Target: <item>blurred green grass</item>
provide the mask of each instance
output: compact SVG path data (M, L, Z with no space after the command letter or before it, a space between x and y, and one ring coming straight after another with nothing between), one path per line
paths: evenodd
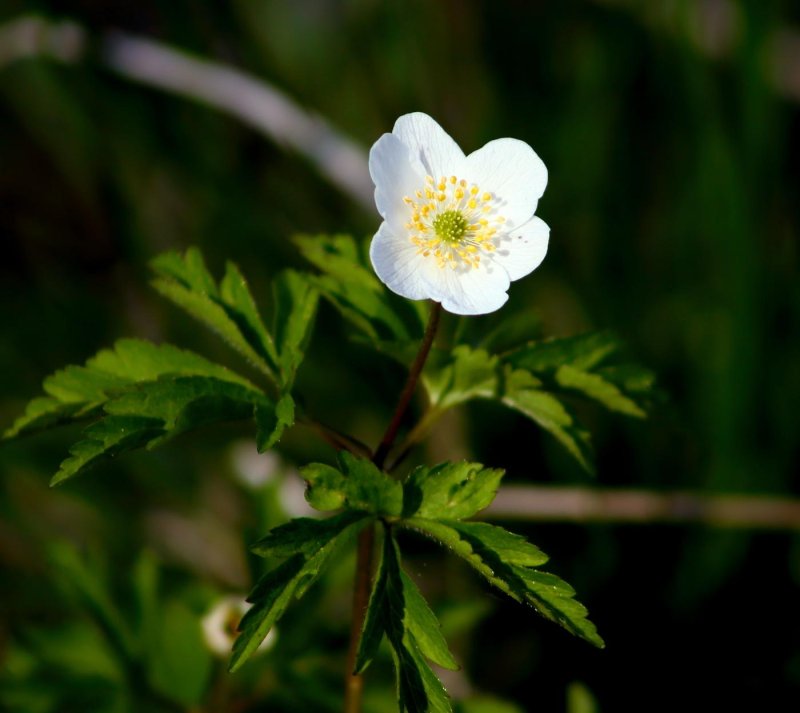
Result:
M548 333L563 335L593 327L617 330L641 360L656 370L672 400L643 425L589 413L598 452L598 484L796 495L800 484L796 407L800 399L800 288L798 284L798 102L775 92L770 59L776 33L800 28L792 3L709 3L734 8L735 40L722 57L712 58L698 45L693 2L438 3L358 0L208 4L195 2L97 3L71 2L68 15L98 38L114 28L143 34L259 75L367 146L407 110L430 112L468 151L497 136L515 136L532 144L550 169L550 183L537 213L553 228L549 255L539 271L513 286L508 310L539 312ZM127 335L170 340L225 361L231 354L182 319L147 287L147 260L164 249L199 245L217 269L228 256L240 263L263 300L267 278L287 265L301 265L289 239L294 232L343 231L369 236L378 221L318 175L310 164L212 109L122 79L105 71L91 54L76 66L31 59L0 67L0 232L4 256L0 263L0 420L8 424L47 373ZM734 705L778 709L800 696L797 538L788 534L712 533L692 528L532 525L527 529L586 600L610 646L605 653L588 651L504 602L462 635L466 673L477 687L546 710L565 710L567 686L584 682L603 710L672 710L690 700L696 710ZM198 613L216 593L246 589L250 576L244 545L285 514L233 480L227 443L246 434L232 428L178 441L163 453L133 456L54 492L44 487L69 441L59 434L2 446L0 453L0 660L35 650L32 631L71 631L89 620L80 605L51 596L60 574L47 564L52 542L71 542L105 560L114 592L124 602L132 596L128 572L146 541L166 566L165 597L188 597ZM364 439L374 439L403 375L342 338L342 323L325 306L300 389L325 418L336 419L343 394L360 394L345 420ZM262 671L275 710L335 710L338 667L322 655L342 648L346 628L297 613L281 633L284 692ZM552 444L512 417L470 407L466 446L480 460L507 468L510 481L583 482ZM159 541L152 514L163 510L197 521L210 516L241 565L234 576L191 566ZM56 661L37 674L52 694L37 710L90 710L66 694ZM431 583L444 605L482 588L449 562L446 583ZM204 705L257 688L255 671L228 684L218 672ZM289 462L327 456L306 433L298 432L283 447ZM61 3L5 1L0 22L34 10L61 18ZM324 613L346 606L346 577L338 577L319 594ZM87 665L89 679L123 691L119 711L139 694ZM295 698L315 675L326 682L309 699ZM423 580L442 570L419 559ZM200 595L185 595L198 577L205 588ZM219 513L219 491L230 509ZM476 322L489 330L492 316Z

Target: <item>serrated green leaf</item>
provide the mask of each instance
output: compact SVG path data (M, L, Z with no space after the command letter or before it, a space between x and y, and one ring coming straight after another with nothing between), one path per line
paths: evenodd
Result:
M396 669L399 707L401 713L452 713L451 702L441 682L425 661L412 634L406 633L404 639L393 648Z
M106 398L108 393L124 386L131 381L127 377L93 369L88 363L86 367L76 366L68 366L56 372L44 380L43 385L44 391L62 403L80 403L93 404L102 402Z
M190 249L183 258L173 252L160 256L150 263L157 276L152 284L157 291L217 333L252 364L273 379L278 371L277 356L273 342L263 323L246 282L237 267L232 263L228 263L225 277L218 288L202 262L202 258L196 250Z
M414 713L452 713L452 708L449 699L441 683L425 660L414 630L419 630L419 611L410 614L406 597L407 592L402 579L397 544L388 532L384 544L384 558L387 563L388 575L384 610L385 632L393 651L395 662L399 708L401 712ZM412 630L411 622L416 615L417 619ZM438 632L438 621L434 625Z
M207 376L257 390L247 379L194 353L166 344L158 345L137 339L123 339L116 342L113 348L103 350L88 360L83 367L73 366L60 370L45 379L43 387L50 396L36 399L30 402L25 412L4 435L5 439L94 415L108 399L141 382L153 381L163 376Z
M600 403L610 410L619 412L634 417L643 418L647 415L634 401L626 396L616 385L599 374L582 371L571 366L565 365L556 369L555 380L562 388L577 392Z
M166 434L162 419L133 416L109 416L88 427L84 433L84 438L70 448L70 457L63 461L58 471L51 480L51 485L55 485L81 472L101 459L110 458L127 451L143 447L153 440Z
M112 349L102 350L87 361L87 368L95 371L107 373L124 379L129 382L151 381L163 376L207 376L234 383L256 390L252 382L223 366L212 362L197 354L168 344L159 344L137 339L122 339L117 341Z
M371 461L364 458L360 458L346 451L340 451L337 457L341 471L345 475L347 486L346 495L348 504L350 508L387 516L398 516L402 513L403 491L401 483L379 470Z
M295 403L291 394L286 393L281 396L276 404L264 402L256 405L254 416L257 428L256 439L258 453L263 453L273 447L280 439L284 431L293 425L295 420Z
M162 295L187 312L197 320L205 324L213 330L233 348L241 354L253 365L267 375L272 376L274 372L263 355L258 353L242 334L238 326L232 321L223 307L205 294L194 292L177 283L159 279L152 281L153 287Z
M415 469L404 483L403 516L408 517L414 516L431 518L461 519L470 517L486 507L493 501L503 474L502 470L485 468L479 464L462 462L458 463L444 463L431 468L421 466Z
M424 657L449 668L457 668L457 664L453 659L441 634L439 623L414 584L403 572L400 566L398 549L390 530L387 530L377 576L371 596L356 659L356 671L361 672L369 665L384 633L390 643L395 664L399 707L401 712L422 713L433 711L440 713L451 713L452 709L446 692Z
M579 637L600 648L605 646L594 625L588 618L588 612L585 606L574 599L575 591L570 585L555 575L513 565L512 569L526 585L523 596L539 613Z
M412 518L399 524L416 529L442 543L463 558L491 584L518 601L530 604L542 615L559 624L570 632L599 647L605 646L594 626L588 619L586 608L574 599L574 590L565 582L554 575L531 569L527 562L545 563L547 557L536 548L523 548L513 534L496 532L501 528L483 529L491 526L478 523L449 522L418 518Z
M481 557L483 551L491 551L506 564L533 567L541 566L548 561L548 556L537 547L521 536L497 526L480 522L450 522L446 523L459 533L460 537L468 542L477 556Z
M583 467L589 474L594 472L590 433L582 427L565 404L552 394L537 388L537 381L526 372L518 370L508 375L504 392L501 400L505 404L530 418L558 439Z
M361 674L367 669L376 655L387 626L387 617L390 613L387 608L387 591L389 584L389 564L385 556L386 546L386 540L380 552L366 614L358 644L353 674ZM384 538L388 539L391 536L387 533Z
M206 267L202 254L197 247L189 247L183 255L174 251L167 252L157 256L150 263L153 270L158 273L178 281L195 291L208 294L215 297L219 294L216 283Z
M24 413L3 433L2 440L14 438L19 435L40 431L73 421L91 414L91 410L87 410L84 403L64 403L49 397L38 397L29 402Z
M260 556L288 557L295 554L313 555L344 529L368 518L364 513L349 510L326 519L304 518L296 518L271 530L267 535L252 546L251 551Z
M312 278L314 284L325 298L329 301L355 326L372 340L392 339L415 340L422 336L424 330L426 306L397 298L387 291L369 266L364 247L351 237L342 235L327 236L323 235L312 236L302 235L294 239L304 257L317 267L323 274Z
M541 378L549 389L580 395L595 401L609 409L634 417L643 418L646 414L644 408L652 394L654 379L653 373L634 364L619 364L624 345L610 332L596 332L573 337L532 342L504 355L504 362L518 369L524 369Z
M504 361L514 367L528 370L535 373L553 371L565 364L587 372L598 366L621 349L621 345L617 337L609 332L603 331L589 333L563 338L553 338L529 343L504 355Z
M113 457L123 452L144 447L152 448L181 433L210 423L251 417L255 407L267 408L270 404L263 394L240 384L203 376L184 376L180 377L163 377L156 381L140 383L103 405L107 415L86 430L83 438L70 449L71 457L64 461L51 483L55 484L80 473L100 460Z
M588 472L593 472L592 453L589 433L579 425L570 410L555 395L544 390L544 383L528 371L502 366L499 357L491 355L480 349L472 349L463 345L453 350L449 361L427 366L423 379L431 402L431 412L438 413L475 398L495 400L527 416L558 439Z
M229 666L229 671L234 672L255 652L270 630L287 608L293 596L297 580L306 563L306 559L301 555L295 555L276 568L266 573L258 583L248 599L254 605L244 616L239 625L239 634L234 642L232 656Z
M266 403L266 397L260 392L232 383L209 377L199 376L184 376L180 377L164 377L156 381L145 383L106 402L105 411L111 415L134 415L161 419L164 423L164 428L172 435L215 421L247 418L252 414L254 405Z
M248 597L253 606L244 616L239 627L240 634L234 642L233 653L229 668L231 672L236 671L258 647L274 624L284 612L293 598L302 596L319 575L326 562L339 545L369 520L363 514L344 513L326 521L304 520L301 525L285 526L281 532L274 531L255 546L261 552L274 554L281 553L291 554L290 558L281 565L265 574ZM290 540L292 535L298 536L293 545Z
M402 583L403 596L405 607L405 625L413 637L422 654L432 662L446 669L453 670L458 670L459 666L450 652L441 630L439 622L416 585L401 569L399 572Z
M318 292L306 275L293 271L285 271L279 275L273 283L274 315L273 330L280 368L283 389L290 388L294 381L297 370L303 359L313 326L318 302Z
M384 516L399 516L403 506L403 489L400 483L381 471L369 460L357 457L345 451L338 453L339 469L317 463L307 465L300 469L301 474L307 482L306 498L313 508L324 510L338 509L346 503L349 508Z
M277 363L278 355L272 338L260 316L258 309L247 282L236 264L229 261L226 264L226 271L219 287L221 301L228 309L229 316L236 322L245 338L252 344L257 345L257 351L267 355L271 363Z

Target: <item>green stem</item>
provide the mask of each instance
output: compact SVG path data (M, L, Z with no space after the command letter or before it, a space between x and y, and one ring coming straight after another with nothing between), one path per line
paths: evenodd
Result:
M363 689L363 676L354 672L355 664L361 633L366 615L371 587L375 536L375 527L373 523L359 533L353 600L351 627L347 663L345 689L345 713L360 713ZM424 336L418 352L411 367L391 420L380 443L372 456L372 461L377 467L382 469L395 441L401 424L417 385L434 340L439 323L442 309L440 303L433 303Z

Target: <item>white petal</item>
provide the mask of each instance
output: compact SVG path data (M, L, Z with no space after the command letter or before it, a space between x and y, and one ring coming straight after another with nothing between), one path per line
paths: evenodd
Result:
M484 260L479 267L464 271L447 268L437 269L438 289L433 298L441 303L444 309L455 314L466 315L485 314L499 309L508 299L507 291L510 283L507 273L501 266Z
M426 114L418 112L401 116L394 125L393 132L411 151L412 165L424 175L430 175L438 180L441 176L461 175L465 158L463 152L456 143L442 128L439 124Z
M492 141L465 158L465 179L478 185L481 190L492 193L499 201L499 214L505 217L510 227L516 227L527 221L534 214L539 199L543 193L547 183L547 170L543 162L528 144L516 139L505 138Z
M375 202L379 213L398 233L409 218L409 208L403 201L403 197L408 196L413 197L414 191L424 186L424 176L415 171L411 164L411 155L408 147L393 134L384 134L371 148L369 156L369 173L375 185Z
M413 245L406 234L395 235L384 221L370 244L370 259L377 275L382 282L394 292L409 299L416 300L434 297L434 292L427 277L431 274L431 268L438 270L435 266L435 262L420 255L417 247Z
M518 228L510 230L496 241L497 248L492 254L492 261L504 267L512 281L517 280L531 273L543 260L547 251L550 229L540 218L535 216Z

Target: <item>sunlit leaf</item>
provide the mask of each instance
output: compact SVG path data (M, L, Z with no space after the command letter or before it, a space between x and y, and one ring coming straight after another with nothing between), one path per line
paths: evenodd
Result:
M416 468L403 484L404 492L403 516L408 517L415 516L454 519L468 518L486 507L493 501L503 474L502 470L485 468L479 464L461 462L457 463L444 463L431 468L423 466Z
M519 602L530 604L543 616L557 623L571 633L599 647L605 646L593 624L588 620L586 608L574 599L574 590L565 582L554 575L530 568L544 563L547 557L533 546L525 547L513 533L499 534L499 528L484 529L492 526L418 518L412 518L400 523L415 529L439 541L464 559L493 585Z
M426 318L425 311L428 307L420 302L404 300L393 295L380 283L368 263L364 245L345 235L302 235L295 238L295 242L305 258L323 273L314 277L313 283L327 300L331 302L342 315L370 339L375 341L388 339L415 340L422 336Z
M107 415L87 428L82 439L72 446L69 458L64 461L51 482L55 484L82 472L99 461L142 447L153 447L181 433L213 422L251 418L255 407L265 411L273 406L261 392L235 383L204 376L182 376L178 377L163 377L156 381L138 384L106 402L103 408Z
M25 412L3 436L7 438L40 430L67 422L96 415L100 407L112 397L139 383L153 381L164 376L206 376L250 388L257 389L249 381L230 370L191 352L166 344L157 345L146 341L134 339L121 339L110 349L104 349L87 361L85 366L69 366L44 379L43 387L48 396L32 400Z
M263 453L276 445L285 430L294 424L295 416L295 404L292 396L286 392L275 404L265 401L256 405L254 415L257 429L256 440L258 452Z
M293 384L297 370L303 359L314 323L318 300L318 292L306 275L293 271L285 271L279 275L273 283L274 316L273 331L280 369L282 386L285 390Z
M152 285L164 296L219 334L232 347L263 372L273 378L278 370L278 359L274 344L262 321L246 282L236 266L229 262L225 278L218 288L202 262L202 258L196 249L190 249L184 256L174 253L167 253L156 258L150 263L157 276Z

